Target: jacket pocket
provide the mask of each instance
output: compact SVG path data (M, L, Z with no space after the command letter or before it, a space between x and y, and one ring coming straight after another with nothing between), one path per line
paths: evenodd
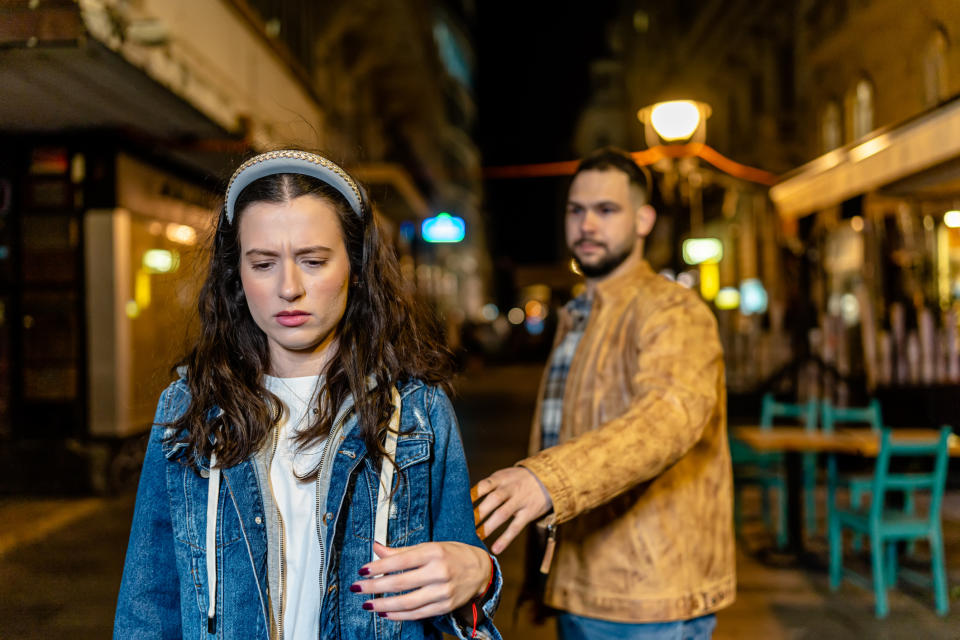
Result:
M429 461L432 455L432 441L420 434L399 437L396 454L396 471L394 475L394 491L390 507L387 538L387 546L403 546L419 543L427 523L430 477ZM364 467L363 480L357 483L353 507L354 536L365 541L372 541L376 512L376 505L379 488L379 473L368 460Z
M430 496L430 461L432 450L432 443L429 439L414 436L399 438L396 457L397 467L395 490L391 504L388 532L388 546L404 546L425 541L420 539L427 523L428 503Z

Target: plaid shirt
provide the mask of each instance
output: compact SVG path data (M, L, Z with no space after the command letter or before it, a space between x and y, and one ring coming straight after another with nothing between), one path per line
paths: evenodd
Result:
M542 435L541 446L545 449L557 445L562 422L563 398L569 368L588 321L593 300L584 293L568 302L565 308L572 318L572 327L551 354L548 375L545 388L541 414Z

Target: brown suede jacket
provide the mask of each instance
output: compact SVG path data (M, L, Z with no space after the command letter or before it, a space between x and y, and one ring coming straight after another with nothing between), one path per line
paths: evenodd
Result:
M599 283L587 327L577 349L566 383L559 445L542 451L539 401L531 435L531 456L517 463L532 471L546 487L553 501L558 542L547 582L546 605L575 614L622 622L660 622L694 618L728 606L735 599L735 557L732 518L732 471L726 430L724 365L714 316L696 294L654 273L644 261ZM561 316L555 346L570 327L570 318Z

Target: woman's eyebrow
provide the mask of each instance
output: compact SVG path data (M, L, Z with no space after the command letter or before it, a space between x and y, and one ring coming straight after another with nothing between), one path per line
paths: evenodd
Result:
M258 256L269 257L275 257L279 255L279 252L272 251L265 249L253 248L246 251L244 255L248 257Z
M333 249L329 247L321 245L314 245L310 246L296 249L294 252L295 255L300 255L312 253L329 253L333 251Z
M299 248L294 251L294 255L301 255L315 253L329 253L334 250L329 247L321 245L314 245L306 247ZM272 250L259 248L253 248L246 251L244 255L248 257L278 257L280 253Z

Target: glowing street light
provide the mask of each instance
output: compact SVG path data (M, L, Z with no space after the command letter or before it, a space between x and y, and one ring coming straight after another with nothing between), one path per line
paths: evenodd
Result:
M945 225L949 228L960 228L960 210L950 210L945 213L943 220Z
M679 142L687 140L694 136L701 124L711 113L710 107L704 103L690 100L675 100L655 104L640 110L637 117L642 121L650 123L657 135L665 142Z

